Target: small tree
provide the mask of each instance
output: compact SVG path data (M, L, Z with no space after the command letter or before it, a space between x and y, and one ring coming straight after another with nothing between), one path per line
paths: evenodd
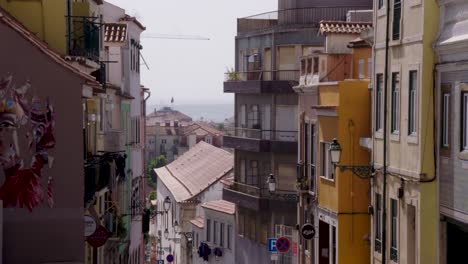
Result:
M147 166L147 170L146 171L147 177L149 177L148 185L152 187L156 187L156 175L154 171L155 168L159 168L164 166L167 164L167 160L165 156L161 155L151 160Z

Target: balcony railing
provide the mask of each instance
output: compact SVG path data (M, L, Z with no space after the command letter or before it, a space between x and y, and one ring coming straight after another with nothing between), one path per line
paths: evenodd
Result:
M96 62L100 61L99 60L99 56L101 36L101 25L100 21L98 17L74 16L68 16L69 28L70 32L68 36L68 55L73 56L77 56L86 58Z
M269 191L266 184L260 184L261 188L257 186L253 185L246 184L238 182L233 182L229 189L243 193L260 198L278 200L293 201L297 201L297 195L296 190L281 190L277 189L273 193ZM268 176L262 176L264 177L259 176L258 178L262 183Z
M304 8L286 9L269 12L238 19L238 32L241 33L250 31L272 29L279 26L305 25L318 28L319 23L323 20L346 21L347 12L351 10L358 10L369 9L362 7L315 7L311 8Z
M273 140L280 141L297 142L297 136L298 132L296 131L269 130L256 129L244 128L226 128L225 136L230 136L243 138L263 140Z
M298 82L300 75L300 70L274 70L270 71L258 70L256 71L230 72L225 73L225 81L229 82L230 81L293 81Z
M123 131L119 130L109 130L99 135L98 140L98 150L102 151L115 152L121 151L124 150L124 138Z

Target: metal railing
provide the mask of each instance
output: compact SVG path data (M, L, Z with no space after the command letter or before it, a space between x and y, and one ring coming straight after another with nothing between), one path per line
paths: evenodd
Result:
M76 16L67 16L70 31L67 36L68 42L68 55L73 56L78 56L82 57L98 62L99 60L99 56L101 36L101 27L102 23L98 17Z
M260 198L279 200L292 201L297 201L297 195L296 190L286 190L276 189L275 192L270 192L266 184L265 180L268 176L258 176L258 179L261 183L258 185L253 185L237 182L233 182L233 184L227 188L243 193Z
M323 20L346 21L347 12L353 10L364 10L370 8L360 7L313 7L309 8L302 8L286 9L269 12L238 19L237 23L238 33L246 32L256 30L261 30L270 29L279 26L302 25L307 25L313 27L318 27L319 23Z
M267 71L263 70L254 70L256 71L251 71L231 72L225 73L225 81L280 81L278 80L287 81L298 81L300 76L300 70L271 70Z
M233 128L226 128L225 136L230 136L244 138L264 140L271 140L282 141L295 142L297 141L298 133L297 131L293 131L271 130L253 129L249 128L241 128L235 127Z

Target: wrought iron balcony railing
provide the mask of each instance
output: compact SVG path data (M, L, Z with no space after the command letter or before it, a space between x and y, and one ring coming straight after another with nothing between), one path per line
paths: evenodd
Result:
M274 192L270 192L266 186L266 184L253 185L237 182L233 182L233 184L228 187L229 189L243 193L260 198L276 200L290 201L293 202L297 201L298 196L297 195L296 190L284 190L278 189ZM258 180L262 182L268 177L266 176L258 176Z
M271 70L267 71L263 70L255 70L253 71L249 71L231 72L225 73L225 81L229 82L230 81L293 81L298 82L300 75L300 70Z
M234 127L236 128L226 128L225 131L226 131L225 135L230 136L244 138L264 140L273 140L280 141L297 142L297 136L298 132L296 131L269 130L256 129L246 128L240 128Z
M314 27L318 28L319 23L323 20L346 21L346 16L348 11L370 9L363 7L313 7L309 8L304 8L284 9L255 15L243 18L239 18L237 22L238 23L237 28L239 33L241 33L258 30L274 29L276 27L298 25Z
M86 58L99 63L100 42L102 37L101 31L101 27L102 23L98 17L76 16L68 16L68 22L69 34L67 35L68 43L68 55L73 56L77 56Z

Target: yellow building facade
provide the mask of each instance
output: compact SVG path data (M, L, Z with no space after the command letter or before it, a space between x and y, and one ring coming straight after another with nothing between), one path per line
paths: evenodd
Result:
M353 46L351 74L352 79L340 81L323 82L318 84L318 105L314 107L317 111L318 131L317 166L318 184L317 193L318 199L317 216L315 225L318 226L318 241L316 249L316 263L322 264L339 263L370 263L370 220L368 209L370 202L370 174L358 176L348 169L342 171L339 166L369 166L371 159L370 151L359 143L364 139L369 138L371 134L371 122L369 81L371 66L368 62L371 58L371 50L368 44L360 40L350 45ZM334 138L338 141L342 149L340 162L336 166L332 163L329 149Z

